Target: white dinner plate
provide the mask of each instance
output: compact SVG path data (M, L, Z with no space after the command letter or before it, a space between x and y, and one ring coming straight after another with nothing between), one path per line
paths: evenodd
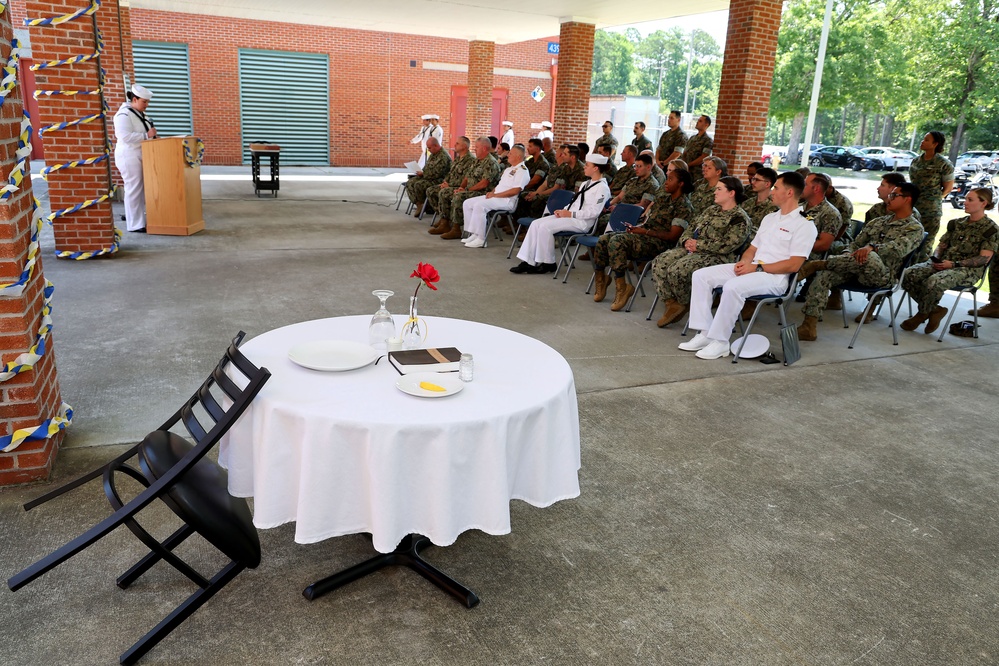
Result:
M750 334L739 354L739 358L748 359L756 358L766 353L770 347L770 340L765 336L757 334ZM735 353L742 341L742 336L733 342L730 346L732 353Z
M456 373L413 373L401 376L396 382L396 387L408 394L418 397L438 398L452 395L462 390L465 386ZM445 389L445 391L435 391L421 388L420 383L425 381L435 384Z
M289 350L288 354L291 361L299 365L310 369L322 371L345 371L364 367L374 362L381 354L370 346L355 342L343 340L315 340L297 344Z

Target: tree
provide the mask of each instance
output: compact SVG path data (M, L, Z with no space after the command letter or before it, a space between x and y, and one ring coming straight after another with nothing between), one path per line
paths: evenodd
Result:
M591 94L626 94L630 88L632 74L634 69L633 58L634 46L624 34L596 30L594 42L593 71L591 86Z

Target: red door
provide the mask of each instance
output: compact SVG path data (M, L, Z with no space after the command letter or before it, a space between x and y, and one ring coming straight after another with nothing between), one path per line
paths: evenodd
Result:
M467 95L467 86L452 86L451 95L451 103L450 128L452 140L465 134L466 126ZM501 128L502 121L509 119L506 117L508 106L508 90L497 88L493 90L492 103L491 135L500 137L502 133ZM469 137L474 141L475 137Z

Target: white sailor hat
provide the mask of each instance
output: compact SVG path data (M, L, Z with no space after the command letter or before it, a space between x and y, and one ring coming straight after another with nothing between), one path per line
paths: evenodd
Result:
M513 125L512 121L506 120L501 122L502 125L506 125L512 127Z
M597 165L603 165L608 163L608 157L597 153L591 153L586 156L585 161Z
M152 91L149 90L143 86L138 84L133 84L131 88L132 94L136 97L147 100L151 100L153 95Z
M550 128L552 127L552 123L549 121L542 121L541 124L542 127Z
M430 119L435 120L439 120L440 118L440 116L436 114L431 114L430 117Z
M430 120L434 118L433 114L425 114L421 116L422 121L423 120Z

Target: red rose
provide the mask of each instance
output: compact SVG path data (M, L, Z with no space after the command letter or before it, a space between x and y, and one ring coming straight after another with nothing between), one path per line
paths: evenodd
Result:
M417 269L409 277L416 277L422 280L427 287L433 290L437 290L433 283L440 281L440 276L437 270L430 264L426 264L422 263L418 263Z

